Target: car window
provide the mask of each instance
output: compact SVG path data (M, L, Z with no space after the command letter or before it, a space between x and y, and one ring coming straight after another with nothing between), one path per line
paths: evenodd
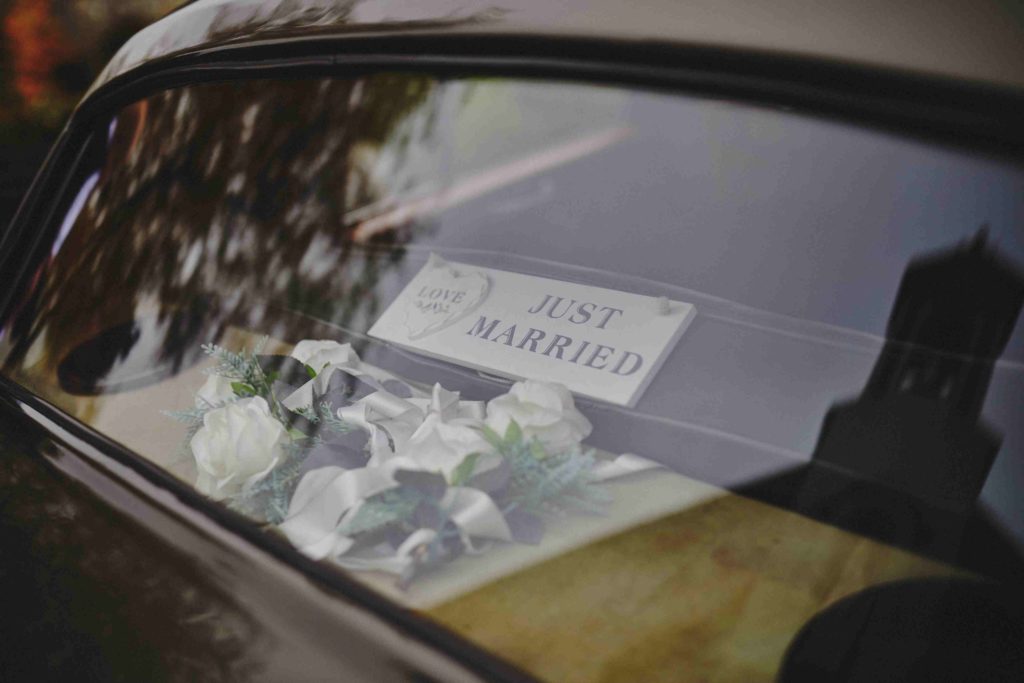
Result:
M667 92L569 82L381 73L355 78L232 81L172 87L127 105L99 124L66 202L5 317L0 346L4 375L318 560L329 563L547 679L592 681L645 670L654 681L683 665L717 680L772 680L792 639L815 614L844 597L892 580L978 575L1017 565L1023 536L1024 342L1018 318L1024 295L1024 170L1019 163L794 112Z

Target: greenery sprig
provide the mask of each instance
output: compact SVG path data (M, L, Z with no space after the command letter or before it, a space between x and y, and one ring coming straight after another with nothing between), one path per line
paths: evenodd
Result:
M596 462L591 451L583 452L578 448L561 453L550 454L536 437L526 439L519 424L511 420L503 437L486 425L482 428L483 436L511 468L509 489L502 501L505 513L514 509L534 513L560 513L573 510L599 514L610 500L604 490L594 485L590 475Z

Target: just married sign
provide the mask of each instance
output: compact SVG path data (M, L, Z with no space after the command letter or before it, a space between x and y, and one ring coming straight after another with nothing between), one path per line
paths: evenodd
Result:
M409 283L369 331L369 335L443 360L514 379L540 379L560 382L578 394L632 407L697 312L692 304L545 278L445 261L432 255L427 264Z

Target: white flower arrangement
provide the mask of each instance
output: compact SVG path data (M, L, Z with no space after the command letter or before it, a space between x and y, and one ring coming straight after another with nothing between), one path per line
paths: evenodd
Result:
M571 511L600 512L610 500L599 481L653 467L653 463L631 455L600 463L583 443L593 428L563 385L539 381L515 382L508 392L486 402L466 401L437 383L429 392L361 361L350 345L326 340L304 340L286 357L232 352L213 345L205 349L217 362L197 394L195 410L174 414L194 425L187 443L197 466L196 487L205 494L275 526L302 552L316 559L329 558L347 568L391 572L407 583L418 570L451 560L461 554L482 552L495 542L539 543L549 513Z

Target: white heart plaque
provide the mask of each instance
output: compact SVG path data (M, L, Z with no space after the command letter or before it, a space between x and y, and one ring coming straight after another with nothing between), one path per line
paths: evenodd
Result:
M479 270L460 272L443 260L432 255L427 267L417 278L411 294L406 303L405 323L410 340L417 340L435 333L450 326L471 312L485 300L490 288L489 276Z

